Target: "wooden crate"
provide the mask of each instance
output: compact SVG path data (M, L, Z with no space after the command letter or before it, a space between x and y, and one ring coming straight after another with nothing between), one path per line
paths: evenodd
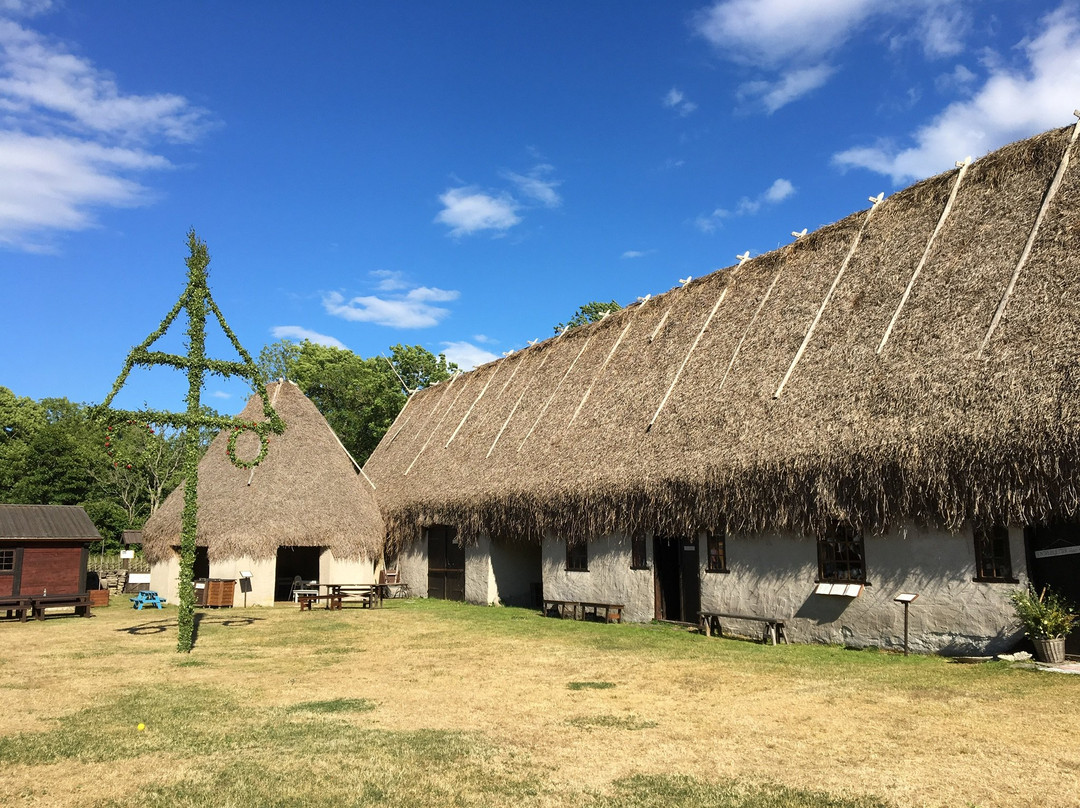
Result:
M236 580L230 579L208 579L205 583L204 596L205 600L203 605L210 607L233 607Z

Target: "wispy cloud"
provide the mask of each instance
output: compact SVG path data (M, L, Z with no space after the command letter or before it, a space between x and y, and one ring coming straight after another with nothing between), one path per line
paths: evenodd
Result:
M347 347L336 338L313 331L300 326L275 326L271 328L271 335L277 339L289 339L301 341L307 340L315 344L342 349Z
M475 345L467 341L449 341L440 343L443 347L443 353L448 361L457 364L461 370L466 371L500 358L499 356Z
M553 167L547 164L536 165L527 175L506 171L502 175L515 184L520 194L544 206L551 208L558 207L562 201L561 197L556 190L561 182L551 178Z
M703 233L711 233L720 228L724 219L728 218L733 215L743 216L757 214L764 205L775 205L793 196L796 192L795 186L788 180L784 178L778 178L764 191L754 197L741 197L737 204L734 211L724 208L716 208L710 213L699 215L694 221L694 225Z
M458 237L489 231L496 236L502 236L511 228L523 221L520 212L534 207L555 208L562 204L562 198L558 191L561 181L553 177L554 169L550 164L542 163L535 166L525 174L506 170L500 172L500 176L512 184L512 190L484 190L474 186L462 186L449 189L438 198L444 207L435 218L435 222L450 226L449 236Z
M94 227L96 208L144 205L154 197L135 177L172 167L168 159L154 152L162 143L190 143L202 135L209 124L208 112L173 94L139 95L124 94L112 77L61 44L9 19L0 18L0 177L0 245L20 250L47 251L54 249L48 234ZM48 9L49 3L4 1L0 11L26 17Z
M395 328L427 328L438 324L450 314L450 310L431 304L442 302L451 302L459 297L460 292L427 287L417 287L405 294L387 298L375 296L358 296L347 300L338 292L327 293L323 298L324 309L331 315L353 322L367 322Z
M915 145L906 146L887 140L838 152L832 160L842 168L865 168L891 177L897 185L951 168L955 161L969 155L976 156L1037 131L1064 124L1080 98L1080 21L1075 4L1068 3L1040 19L1038 36L1023 41L1016 47L1023 55L1024 64L1016 68L1005 65L1004 60L984 59L989 68L987 79L967 99L953 103L929 123L915 131L910 138Z
M435 218L436 222L450 226L450 235L457 237L490 230L502 233L520 222L521 218L517 214L519 204L508 194L494 195L480 191L474 187L461 187L449 189L438 198L444 207Z
M210 393L211 397L225 400L232 398L232 394L221 390L217 390Z
M626 259L634 259L641 258L656 252L656 250L648 250L644 251L636 250L628 250L622 253L621 258Z
M771 114L801 97L824 85L835 72L835 68L825 64L820 64L809 67L796 69L784 73L775 81L756 81L743 84L738 91L739 101L760 104L767 113Z
M681 116L685 117L693 112L697 109L697 104L687 99L682 91L673 87L664 97L662 101L664 107L674 110Z
M387 270L374 270L368 273L373 278L377 279L377 289L381 291L396 291L407 288L409 285L402 272Z
M918 48L925 59L935 60L962 54L975 13L969 0L899 0L890 4L869 0L717 0L693 16L693 31L712 44L720 57L755 71L758 76L738 89L739 102L770 114L824 86L839 70L840 50L861 30L873 24L898 22L902 33L892 35L887 44L892 51L911 46Z

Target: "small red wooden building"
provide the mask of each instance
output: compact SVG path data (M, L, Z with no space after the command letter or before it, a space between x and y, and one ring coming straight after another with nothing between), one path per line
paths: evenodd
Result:
M100 535L83 508L76 506L28 505L0 504L0 598L16 596L73 595L86 592L87 569L89 544L102 540Z

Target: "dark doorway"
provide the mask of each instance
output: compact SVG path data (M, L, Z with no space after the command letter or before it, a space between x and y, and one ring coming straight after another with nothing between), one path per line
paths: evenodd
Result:
M428 543L428 597L464 602L465 598L465 554L464 547L456 543L457 532L455 527L436 525L426 528Z
M700 584L698 547L696 538L656 536L654 540L655 596L655 613L657 619L696 624L700 607Z
M209 578L210 574L209 572L210 566L208 554L208 548L204 546L197 546L196 549L193 564L193 572L192 577L196 580Z
M1037 592L1047 586L1073 604L1080 605L1080 523L1070 522L1033 525L1025 529L1025 541L1028 559L1029 577ZM1075 629L1066 639L1066 652L1071 655L1080 653L1080 630Z
M275 578L275 601L285 601L289 599L294 580L298 577L304 582L317 581L319 577L319 562L323 547L282 546L278 548Z

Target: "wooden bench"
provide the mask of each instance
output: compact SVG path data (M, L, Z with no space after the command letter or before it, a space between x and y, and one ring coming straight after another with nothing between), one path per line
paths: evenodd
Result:
M0 598L0 609L5 609L7 618L19 617L20 622L27 622L27 612L32 612L32 599L28 596L5 596Z
M90 597L88 592L79 594L31 596L33 616L39 620L45 619L45 610L49 608L74 608L76 616L91 617Z
M341 610L343 597L342 593L331 593L329 594L301 594L297 596L300 611L311 610L314 603L320 601L326 601L326 609L331 610Z
M617 622L621 623L623 605L595 602L566 601L546 598L543 601L543 615L548 616L581 620L585 620L587 614L591 614L597 619L602 619L605 623Z
M705 636L722 636L722 620L731 620L757 622L764 623L763 630L762 642L776 645L781 639L786 645L787 641L784 629L785 623L782 619L727 613L700 611L699 616L699 625Z
M621 623L623 605L616 604L580 602L581 614L581 619L585 620L587 615L591 613L597 619L601 619L607 623L615 622Z

